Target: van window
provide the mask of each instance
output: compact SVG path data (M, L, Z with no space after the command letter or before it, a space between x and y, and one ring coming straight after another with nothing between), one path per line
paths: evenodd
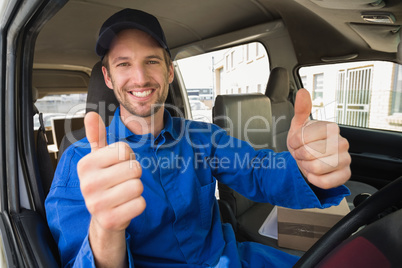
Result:
M212 122L212 108L217 95L231 94L254 93L258 92L264 95L270 72L268 56L266 49L261 43L255 42L183 59L177 61L181 73L186 87L191 108L193 120Z
M57 117L62 117L66 118L77 116L84 116L85 112L87 93L80 94L69 94L53 95L49 95L39 99L34 104L43 115L44 123L46 128L50 128L52 118ZM38 115L35 115L34 120L34 130L38 129L40 125L39 122Z
M312 114L313 118L328 121L337 122L338 124L366 128L398 131L402 131L402 65L390 62L378 61L368 61L364 62L360 62L304 67L300 69L299 74L304 87L309 90L312 98L313 105Z

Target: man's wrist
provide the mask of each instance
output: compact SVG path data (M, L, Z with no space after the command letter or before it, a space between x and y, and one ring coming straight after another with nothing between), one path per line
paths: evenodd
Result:
M91 220L88 237L89 242L95 261L96 267L128 267L128 260L127 255L125 234L125 230L119 231L107 231L100 227L92 220Z

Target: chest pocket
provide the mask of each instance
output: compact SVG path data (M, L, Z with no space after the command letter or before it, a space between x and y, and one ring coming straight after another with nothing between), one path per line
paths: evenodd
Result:
M211 227L213 214L214 204L216 201L215 195L216 185L216 181L214 180L213 182L203 186L199 188L198 192L198 196L200 208L200 212L201 222L202 228L208 229Z
M211 158L209 150L209 148L198 148L195 146L193 146L194 161L193 163L195 172L197 176L200 186L205 186L215 182L215 179L212 174L211 165L210 160L211 162Z

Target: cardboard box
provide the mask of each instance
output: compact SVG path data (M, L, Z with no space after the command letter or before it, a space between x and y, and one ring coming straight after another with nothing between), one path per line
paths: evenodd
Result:
M350 210L345 198L344 198L339 205L324 209L304 209L300 210L290 209L282 207L278 207L277 215L278 217L278 246L297 250L306 251L320 238L334 225L347 214Z

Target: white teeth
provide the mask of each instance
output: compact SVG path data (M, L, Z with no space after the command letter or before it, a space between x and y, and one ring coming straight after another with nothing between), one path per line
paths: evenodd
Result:
M136 92L132 91L131 94L137 97L141 97L142 98L146 97L152 93L152 90L146 90L148 91Z

